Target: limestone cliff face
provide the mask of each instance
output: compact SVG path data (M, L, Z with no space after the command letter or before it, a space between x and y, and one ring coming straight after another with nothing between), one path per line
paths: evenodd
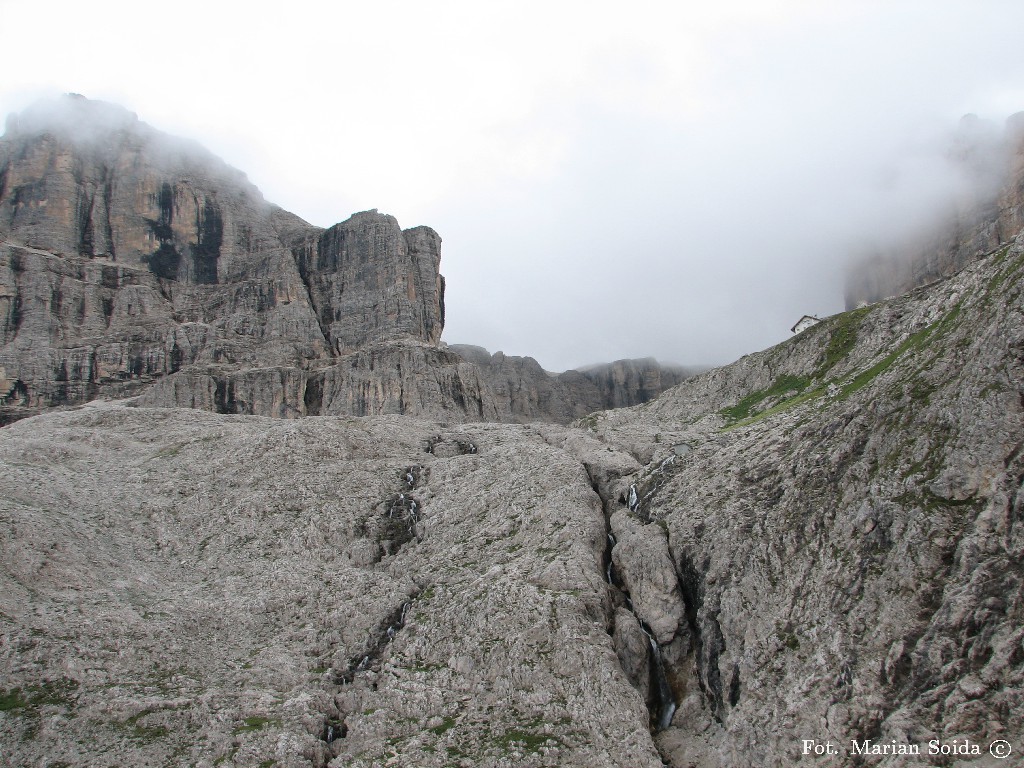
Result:
M641 404L698 372L698 368L662 365L652 358L625 360L554 374L546 372L533 358L506 355L500 352L492 354L483 348L471 345L452 345L448 348L476 367L498 409L509 415L504 420L531 420L543 413L550 413L555 421L566 422L596 411Z
M155 379L197 362L261 365L296 364L323 356L326 346L301 277L280 235L315 229L269 204L243 176L198 147L156 132L119 107L68 96L57 104L42 105L10 120L0 146L0 284L3 304L0 364L10 385L2 395L9 405L46 406L132 393Z
M592 366L580 370L579 374L596 388L599 394L602 410L638 405L653 399L661 392L678 384L699 372L701 368L661 365L653 358L618 360L611 363ZM558 377L565 382L573 372L566 372Z
M322 330L333 350L339 354L352 352L371 343L414 337L435 344L439 341L444 322L444 282L439 273L441 239L431 228L419 227L403 232L394 217L378 214L375 210L357 214L319 234L316 239L296 249L297 263L307 284Z
M194 364L173 374L154 380L138 398L139 405L193 407L224 413L263 415L287 418L322 415L368 416L390 413L455 421L486 421L509 422L553 421L562 424L624 401L634 405L647 401L697 370L662 366L651 360L621 361L595 370L601 371L597 383L576 370L554 375L544 371L534 359L493 354L472 345L433 346L419 341L372 344L340 357L304 366L281 366L273 368L231 368L221 365ZM629 371L645 380L645 387L634 387L628 375L623 375L621 387L607 383L616 380L612 371Z
M228 166L197 145L159 133L120 107L69 95L56 103L42 103L20 115L10 117L0 150L0 229L9 241L59 254L101 258L129 266L146 266L155 277L191 285L208 285L261 276L278 269L282 249L274 219L284 212L276 211L242 173Z
M402 230L393 216L367 210L324 231L266 202L244 176L196 145L157 132L120 107L70 96L10 118L0 145L0 423L53 406L141 394L145 404L207 408L221 412L292 417L321 414L418 414L454 420L567 421L599 408L645 401L680 379L676 373L645 363L642 373L627 373L620 363L611 378L577 377L574 384L552 383L536 363L480 364L441 349L445 282L439 271L441 238L428 226Z
M950 201L939 222L927 231L908 240L892 243L880 243L873 252L859 256L848 270L845 293L847 309L904 293L914 288L953 274L981 255L990 253L1010 241L1024 226L1024 112L1008 118L1002 137L997 138L982 130L975 116L965 117L950 152L950 161L965 181L958 197Z

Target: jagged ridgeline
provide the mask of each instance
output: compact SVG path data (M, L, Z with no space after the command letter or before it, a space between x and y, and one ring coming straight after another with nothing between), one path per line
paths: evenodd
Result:
M70 96L11 117L0 143L0 399L6 421L50 407L81 403L99 397L142 396L140 403L282 417L313 415L398 413L456 420L571 420L594 410L646 401L692 372L641 359L552 377L530 358L492 357L473 347L446 348L440 341L445 318L443 277L439 273L441 239L429 226L402 230L393 217L368 210L324 231L265 201L245 176L195 144L161 134L118 106Z
M241 329L235 359L184 364L137 384L142 403L213 372L235 388L209 384L218 409L133 407L106 399L52 410L0 429L0 756L10 765L375 768L386 765L788 768L793 765L904 767L1010 765L1024 746L1024 242L1017 235L973 261L962 271L891 300L822 320L790 341L692 377L641 405L597 412L569 423L513 424L404 414L269 419L235 414L246 390L238 382L258 375ZM350 353L343 319L312 309L347 296L332 276L348 263L342 256L321 275L320 239L327 235L292 219L295 237L279 256L295 267L295 297L266 314L307 301L323 354L294 365L297 372L324 371L304 413L324 414L345 366L377 372L393 350L430 350L402 360L444 367L448 356L515 402L500 383L535 365L468 347L454 351L408 335L408 326ZM214 298L227 288L185 275L158 277L140 260L138 285L222 317ZM21 242L8 253L39 256L52 269L122 269L120 257L62 253ZM51 284L32 293L36 314L22 312L22 328L52 317ZM408 253L429 251L429 232L396 230ZM341 227L383 226L379 214L359 214ZM221 194L222 256L233 226ZM233 338L209 321L209 345ZM175 241L188 271L189 239Z

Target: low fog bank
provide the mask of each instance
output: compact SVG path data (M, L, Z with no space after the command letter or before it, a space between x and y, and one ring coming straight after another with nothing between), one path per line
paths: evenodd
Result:
M847 264L845 292L847 309L877 301L955 271L977 255L987 252L1016 234L1021 225L1021 189L1024 151L1024 113L1014 113L1001 124L970 114L963 116L932 176L936 179L928 190L920 193L917 208L893 205L877 217L886 225L866 233L852 250ZM897 175L878 195L882 203L902 181Z
M724 364L789 338L793 324L805 313L823 317L843 311L847 266L866 254L917 238L947 222L951 210L993 198L1009 167L1002 122L969 117L922 126L892 126L892 136L862 124L836 134L779 122L723 132L694 124L686 136L620 125L605 117L573 147L571 168L539 185L506 187L489 197L462 201L457 214L439 210L434 225L445 237L443 268L449 277L447 337L537 358L549 370L579 369L596 361L650 356L680 364Z

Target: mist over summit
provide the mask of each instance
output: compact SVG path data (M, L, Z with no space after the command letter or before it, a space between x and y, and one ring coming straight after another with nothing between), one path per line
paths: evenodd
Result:
M5 320L0 368L7 418L17 418L19 408L35 409L82 402L96 397L141 394L147 404L182 405L226 412L280 416L403 413L469 420L542 418L565 421L599 408L642 402L685 377L686 371L659 367L653 360L618 366L637 370L642 381L622 373L549 376L531 359L510 358L508 365L477 367L440 344L445 314L439 235L427 226L402 230L394 217L373 210L356 214L340 224L322 230L267 202L245 176L196 145L161 134L118 106L67 96L12 117L0 145L0 229L5 257Z

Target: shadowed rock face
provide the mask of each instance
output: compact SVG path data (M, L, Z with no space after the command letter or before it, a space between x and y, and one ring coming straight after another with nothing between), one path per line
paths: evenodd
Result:
M56 103L44 103L10 119L0 149L0 230L8 241L66 256L98 257L132 267L146 267L158 278L191 285L209 285L250 276L259 257L282 247L273 220L274 209L245 177L196 145L159 133L117 106L69 96Z
M315 241L295 250L300 271L308 285L318 319L332 349L340 354L354 351L371 343L409 337L435 344L439 341L443 327L443 279L439 273L441 238L429 227L419 227L403 232L394 217L373 212L357 214L319 234Z
M445 282L439 271L441 237L427 226L402 231L394 217L368 210L324 231L266 202L245 176L196 145L157 132L120 107L70 96L10 118L0 151L0 424L43 408L84 402L96 397L144 396L144 403L286 417L333 413L429 415L454 420L569 420L599 408L646 401L682 377L645 361L639 375L622 373L597 382L570 376L551 393L547 375L537 366L482 366L441 349Z
M699 372L701 368L663 365L652 358L625 360L554 374L544 371L537 361L529 357L508 356L500 352L492 354L481 347L470 345L450 345L449 349L477 368L499 408L510 415L499 420L530 420L539 412L549 413L554 421L565 422L582 417L595 411L641 404Z

